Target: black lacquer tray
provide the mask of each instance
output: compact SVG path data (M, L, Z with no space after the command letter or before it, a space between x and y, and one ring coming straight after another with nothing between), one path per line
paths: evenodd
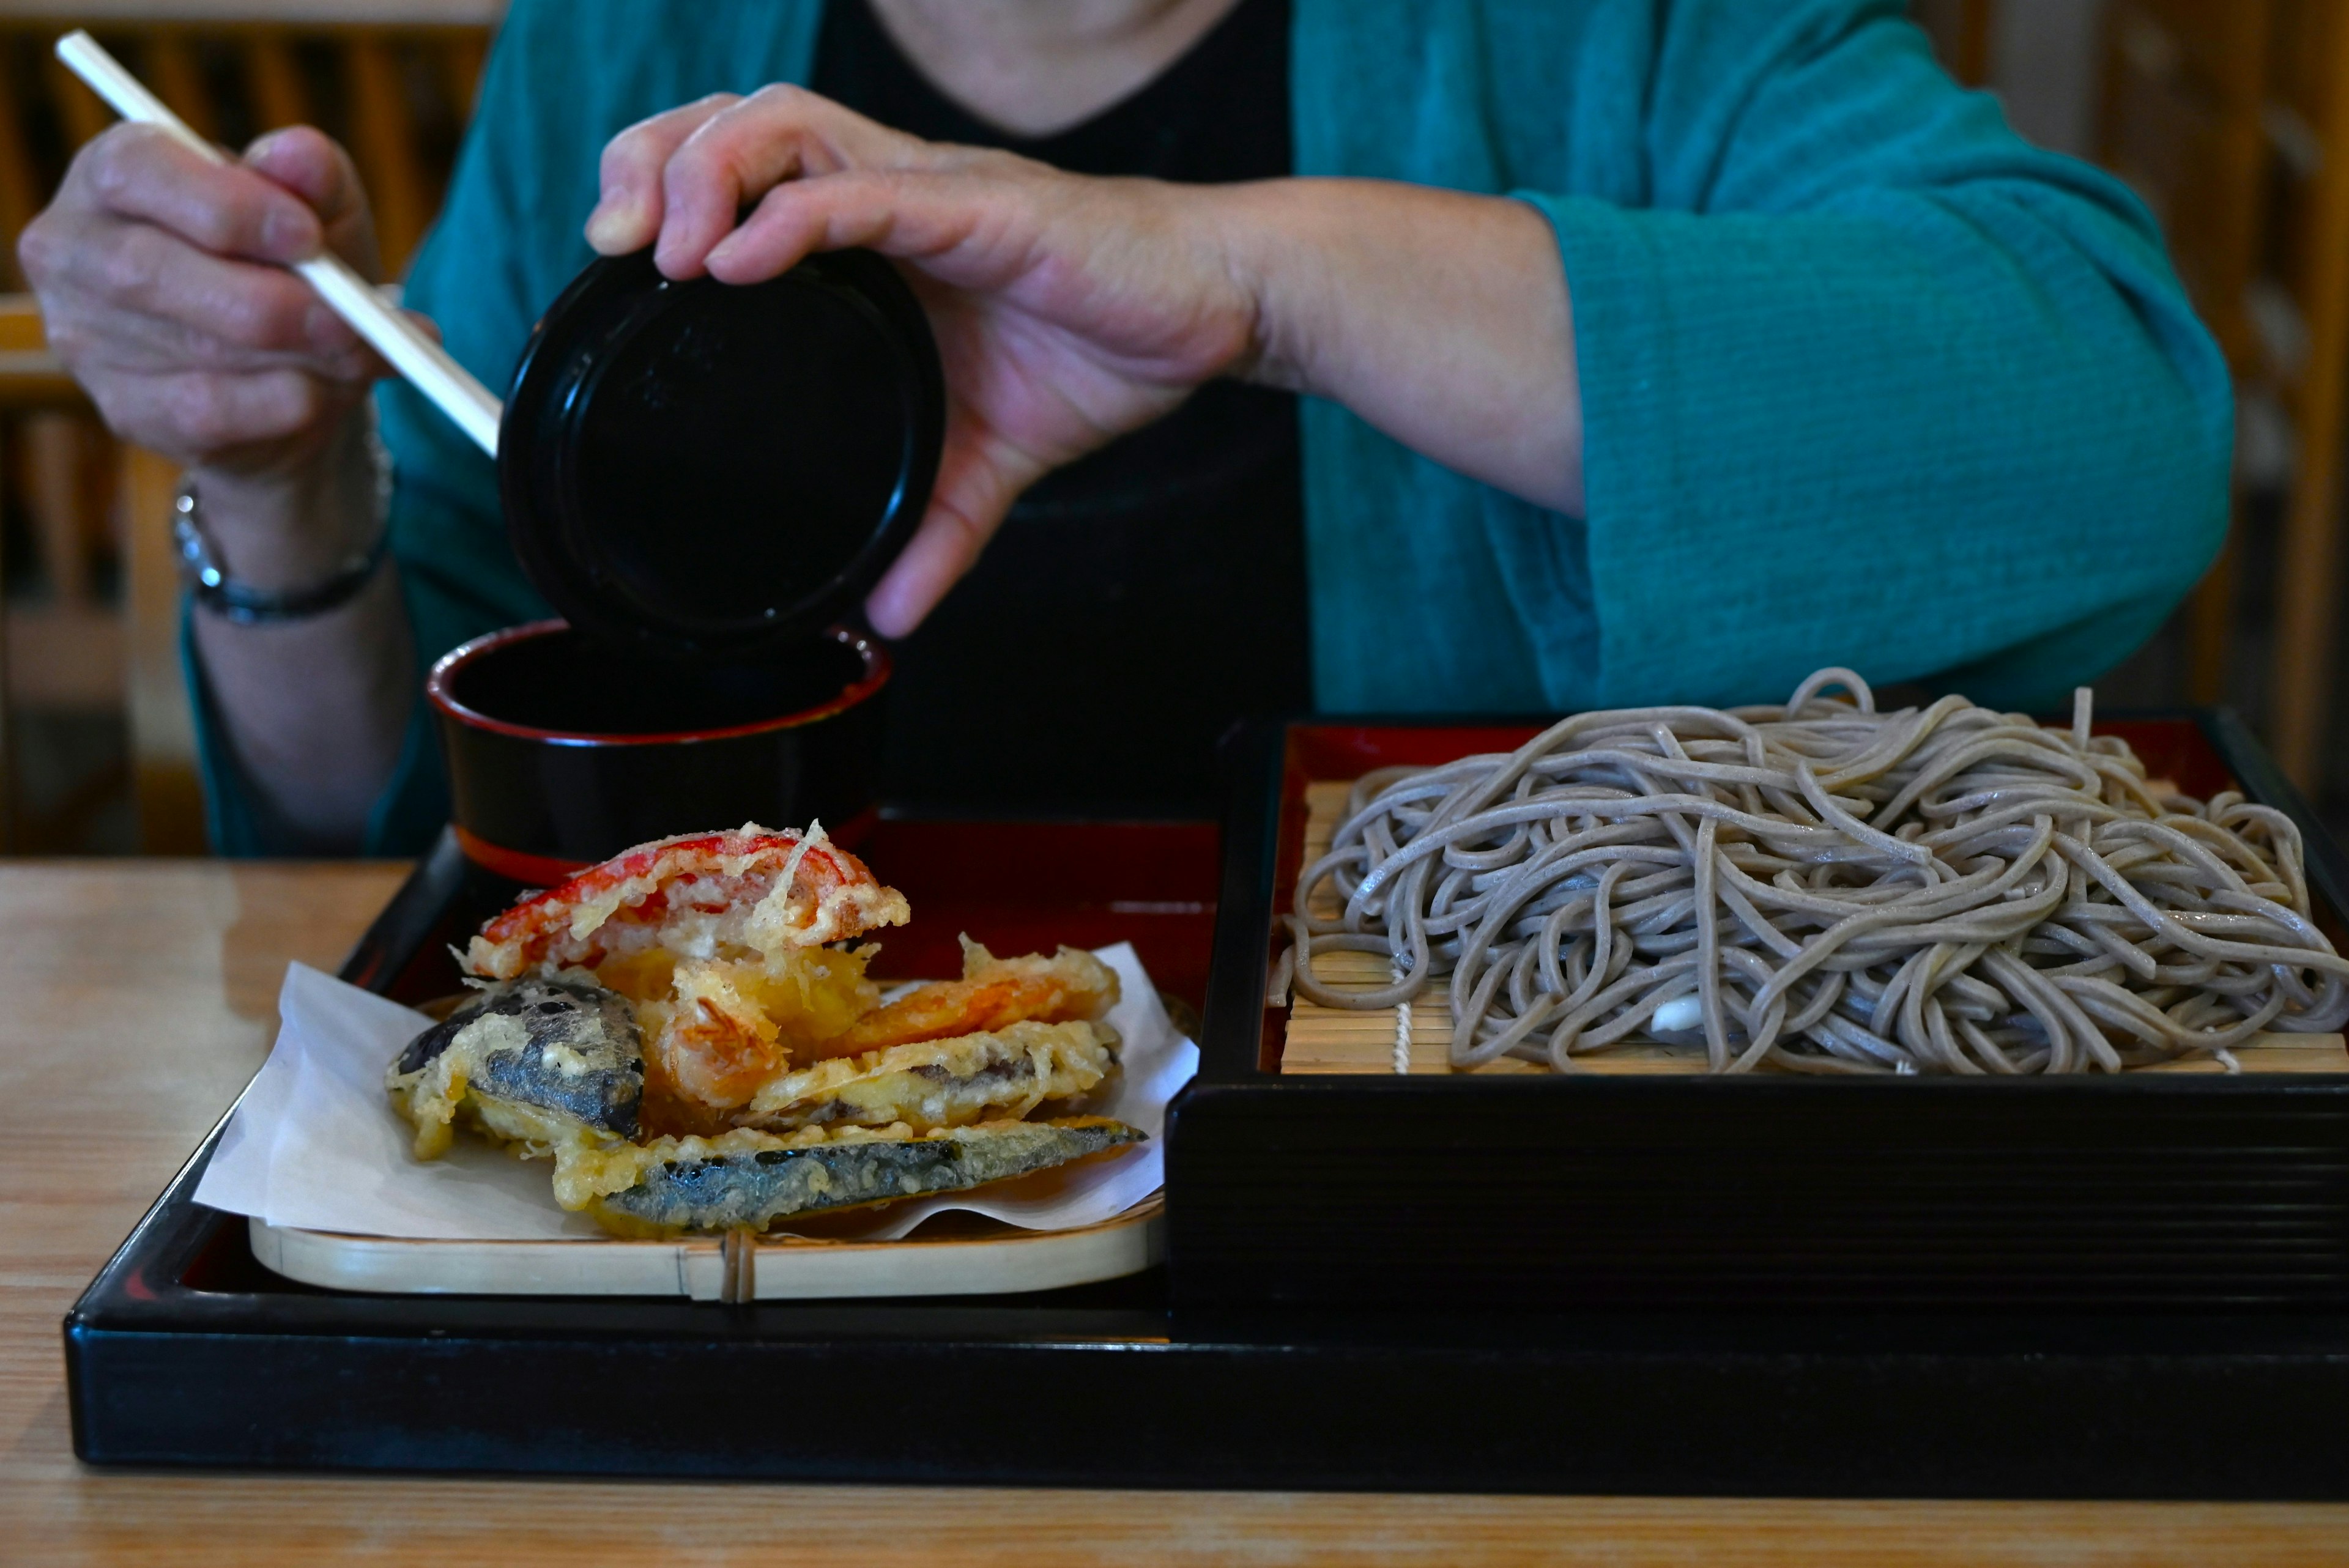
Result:
M1281 1071L1288 1009L1267 1006L1267 973L1302 861L1307 786L1395 763L1429 763L1518 746L1542 724L1378 719L1259 726L1238 739L1225 843L1226 863L1199 1078L1172 1109L1168 1257L1176 1304L1185 1307L1809 1311L2339 1311L2349 1307L2349 1071L2000 1078L1309 1074ZM2302 830L2318 920L2342 946L2349 862L2239 720L2216 712L2117 717L2096 727L2128 738L2153 773L2201 798L2230 787L2287 812Z
M67 1316L64 1337L76 1452L98 1465L1096 1485L1878 1496L2322 1498L2349 1496L2329 1435L2349 1397L2349 1315L2332 1312L2011 1313L1384 1311L1171 1306L1166 1273L1020 1298L754 1304L336 1295L285 1283L254 1263L242 1222L191 1201L217 1131L198 1150ZM1164 988L1192 997L1203 991L1218 868L1214 830L1201 826L883 823L865 851L914 898L918 925L892 958L918 973L963 925L1091 944L1131 937ZM446 844L418 870L353 956L346 977L398 996L446 991L445 941L512 890L473 882ZM1257 1202L1269 1230L1281 1227L1288 1194L1266 1190ZM1233 983L1219 971L1213 988L1230 1026Z

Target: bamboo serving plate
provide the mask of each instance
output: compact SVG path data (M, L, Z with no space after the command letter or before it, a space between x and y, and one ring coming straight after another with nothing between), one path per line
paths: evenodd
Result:
M826 1236L823 1231L858 1221L862 1212L802 1219L793 1229L814 1233L767 1237L747 1231L652 1240L605 1237L537 1241L394 1238L273 1224L257 1216L248 1216L250 1247L256 1261L283 1277L327 1289L408 1295L681 1296L698 1301L808 1300L858 1297L1002 1295L1097 1283L1135 1274L1164 1260L1163 1198L1155 1192L1124 1213L1097 1224L1062 1231L1031 1231L967 1211L941 1211L906 1237L881 1241ZM446 994L412 1004L435 1021L446 1018L466 998ZM897 981L886 994L893 998L916 984Z
M944 1212L902 1240L683 1237L669 1241L459 1242L393 1239L247 1223L247 1246L257 1263L283 1278L338 1291L399 1296L506 1295L641 1300L764 1301L1020 1295L1127 1277L1157 1265L1164 1253L1163 1202L1154 1195L1123 1215L1091 1228L1030 1233L966 1212ZM1196 997L1206 989L1216 882L1214 828L1204 824L882 820L859 849L891 873L918 912L911 924L891 930L884 985L959 971L961 932L984 936L1002 951L1048 951L1060 943L1090 949L1131 940L1154 980L1176 997ZM441 1016L460 987L451 949L519 892L470 864L450 832L419 867L344 965L341 979ZM809 1220L797 1227L818 1238L828 1222Z
M320 1232L249 1220L249 1242L255 1260L283 1277L329 1289L376 1294L678 1297L706 1302L1002 1295L1094 1283L1139 1273L1163 1257L1163 1203L1155 1195L1110 1222L1070 1231L1030 1232L972 1213L950 1212L936 1216L912 1236L885 1242L757 1236L748 1232L665 1240L464 1241L397 1239Z

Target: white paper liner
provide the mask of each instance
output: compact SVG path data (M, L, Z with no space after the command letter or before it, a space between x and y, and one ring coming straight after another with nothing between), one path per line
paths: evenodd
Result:
M426 1016L297 964L290 965L280 1002L282 1026L274 1048L242 1099L196 1191L197 1202L284 1226L392 1238L454 1240L607 1240L591 1219L560 1210L551 1194L551 1161L521 1161L461 1130L446 1156L424 1162L411 1153L412 1129L392 1109L383 1078L395 1054L432 1023ZM1164 1109L1197 1069L1197 1048L1175 1029L1130 943L1095 954L1119 974L1123 998L1106 1020L1121 1036L1123 1071L1112 1094L1092 1110L1142 1129L1150 1140L1117 1155L968 1192L933 1195L870 1211L868 1222L849 1231L854 1215L825 1218L825 1236L873 1240L901 1238L936 1212L962 1209L1038 1232L1073 1229L1114 1219L1163 1185Z

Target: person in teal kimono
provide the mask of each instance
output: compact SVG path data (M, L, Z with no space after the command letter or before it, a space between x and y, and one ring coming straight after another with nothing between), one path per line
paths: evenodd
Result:
M1201 811L1214 732L1251 708L1524 713L1635 703L1772 701L1824 663L2028 708L2111 666L2154 631L2211 560L2224 531L2232 413L2226 366L2186 301L2149 215L2114 179L2019 139L1989 97L1959 89L1889 0L517 0L501 32L442 214L407 279L406 299L492 387L503 386L539 313L592 257L653 246L664 272L745 284L828 247L871 246L913 280L942 342L952 402L945 462L924 524L864 607L902 658L891 793L941 809ZM488 459L378 365L279 264L324 245L370 256L367 204L347 159L316 130L277 132L217 170L149 130L120 127L92 143L21 247L58 347L119 432L186 462L202 533L229 575L295 612L250 625L194 607L186 642L217 842L226 851L416 851L448 815L419 675L453 645L546 612L505 544Z

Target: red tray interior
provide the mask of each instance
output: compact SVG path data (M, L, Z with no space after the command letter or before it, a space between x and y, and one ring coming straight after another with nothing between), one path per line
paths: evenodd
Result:
M1130 940L1159 989L1197 1006L1204 1005L1220 871L1218 830L1210 823L1106 823L883 820L857 848L877 877L905 892L915 915L909 925L877 934L884 950L871 971L879 979L952 976L960 973L958 934L966 933L1000 955L1051 951L1060 944L1090 949Z

